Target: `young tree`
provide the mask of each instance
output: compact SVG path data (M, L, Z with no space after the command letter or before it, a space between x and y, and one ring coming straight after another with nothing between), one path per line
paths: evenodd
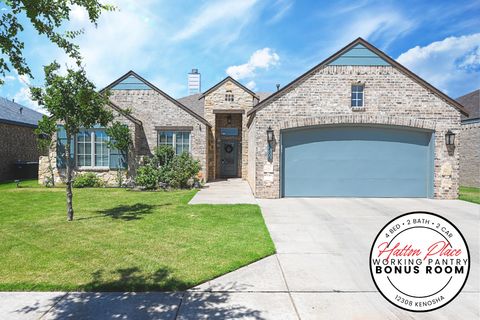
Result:
M106 133L111 139L107 142L108 148L113 148L119 151L123 159L127 159L128 152L129 148L132 143L132 136L131 138L130 130L128 126L117 121L115 121L111 126L106 129ZM117 179L119 187L123 186L122 185L123 173L123 165L122 160L120 157L118 160Z
M55 185L54 176L54 169L52 165L52 162L50 150L51 150L53 141L53 136L56 132L56 124L53 118L44 115L38 123L38 127L33 132L37 135L37 146L40 152L47 154L48 164L48 168L50 175L49 180L46 184L47 186L51 184L53 186Z
M83 32L83 30L60 31L63 24L70 19L70 15L74 5L83 8L87 12L90 22L96 24L102 12L107 11L113 11L115 7L107 4L103 4L98 0L73 0L51 1L15 0L9 0L7 1L0 1L0 6L2 13L0 20L0 51L3 55L0 58L0 75L5 76L6 72L11 72L10 67L12 67L17 71L19 75L27 75L32 77L31 71L23 55L25 44L21 35L25 28L23 21L29 21L31 25L35 28L39 35L44 35L53 43L62 49L80 65L80 58L79 47L71 42L74 38ZM26 16L27 19L21 19L20 16ZM0 86L4 80L0 78Z
M67 221L73 220L72 191L72 185L73 165L70 152L70 145L73 137L78 133L81 128L90 128L97 124L105 126L113 119L113 115L109 110L105 109L108 101L108 94L101 94L96 91L93 83L87 79L85 71L82 69L77 70L67 69L65 76L60 73L60 65L55 62L44 67L45 77L45 88L31 87L32 99L36 101L50 113L55 122L61 122L64 127L66 135L65 153L66 159L67 179L66 184L67 206Z

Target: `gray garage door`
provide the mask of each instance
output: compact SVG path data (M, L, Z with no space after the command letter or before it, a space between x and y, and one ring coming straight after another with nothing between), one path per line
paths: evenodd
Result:
M340 127L325 126L306 129L283 131L281 139L282 149L282 195L288 197L314 197L318 196L359 197L433 197L433 132L399 127L344 126Z

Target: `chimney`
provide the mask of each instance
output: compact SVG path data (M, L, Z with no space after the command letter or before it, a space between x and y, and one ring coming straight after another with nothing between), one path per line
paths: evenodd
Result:
M188 93L189 95L199 93L201 92L201 74L197 71L199 70L195 68L189 73L188 74Z
M280 84L276 84L277 91L279 91L280 87Z

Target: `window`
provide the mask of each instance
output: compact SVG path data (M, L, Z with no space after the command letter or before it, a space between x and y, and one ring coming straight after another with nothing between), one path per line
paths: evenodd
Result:
M184 152L190 152L190 132L186 131L158 131L158 145L171 145L177 155L181 154Z
M108 137L103 129L90 129L88 130L81 130L77 135L77 166L82 167L109 167L109 150L107 145Z
M351 94L351 107L354 108L363 108L364 104L363 99L364 101L364 86L362 85L352 85Z
M228 92L225 95L225 101L232 102L234 101L234 96L231 92L231 90L227 90L226 92Z
M238 128L220 128L221 136L238 136Z

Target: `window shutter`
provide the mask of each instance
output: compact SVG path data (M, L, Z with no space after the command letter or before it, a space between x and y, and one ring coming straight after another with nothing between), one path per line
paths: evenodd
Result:
M57 134L56 157L56 162L57 168L66 168L66 158L65 149L67 140L66 136L66 132L63 125L58 125L57 128ZM70 145L70 157L73 164L74 154L74 138L72 137Z
M110 148L110 162L109 167L112 169L126 169L127 167L127 159L126 155L122 155L119 151L118 149Z

